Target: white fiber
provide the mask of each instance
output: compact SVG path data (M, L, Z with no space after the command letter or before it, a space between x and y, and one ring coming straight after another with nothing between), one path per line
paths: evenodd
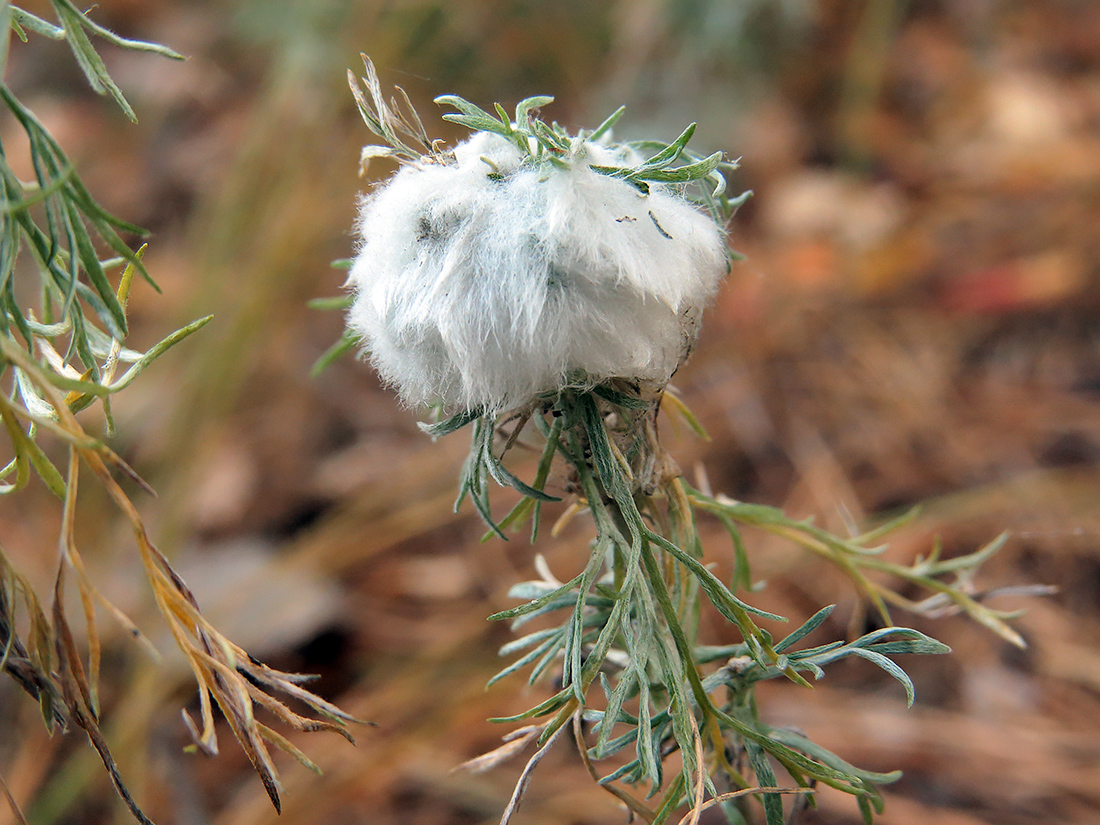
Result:
M570 386L588 386L613 378L666 383L695 340L698 316L726 272L725 236L712 220L669 188L653 187L648 196L622 180L593 171L587 164L635 166L638 157L594 144L580 144L566 169L535 163L501 136L479 132L454 150L454 160L428 159L402 168L390 181L362 199L358 224L360 242L348 283L355 295L347 323L360 337L377 371L411 406L440 403L451 409L502 411Z

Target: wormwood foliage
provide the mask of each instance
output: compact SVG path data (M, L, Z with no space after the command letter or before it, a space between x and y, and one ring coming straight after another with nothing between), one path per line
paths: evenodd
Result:
M312 764L282 736L254 718L257 704L268 709L280 721L300 730L332 730L346 736L351 717L301 687L307 677L275 671L258 662L212 627L202 615L192 593L151 541L137 509L121 482L152 492L100 436L89 434L77 413L99 403L110 435L114 427L110 400L156 359L211 320L205 317L177 330L143 353L126 347L126 305L135 276L157 288L142 262L143 247L134 251L123 237L144 235L141 229L108 213L92 198L58 143L6 85L0 82L0 100L28 136L34 180L20 180L0 145L0 415L12 458L0 471L0 495L18 494L36 475L61 501L63 515L57 572L52 593L41 598L0 548L0 668L39 703L48 730L83 729L136 820L149 822L127 791L100 728L100 648L96 612L102 608L139 640L145 639L133 623L99 593L86 571L75 538L74 522L81 471L92 473L129 523L158 606L199 681L201 726L183 716L199 750L217 753L213 705L217 704L258 772L275 806L279 806L279 784L265 743L271 743ZM164 46L121 38L93 22L67 0L52 0L57 26L0 0L0 75L6 61L11 33L26 41L28 32L67 42L93 89L114 99L132 120L135 115L90 42L91 34L116 46L181 59ZM64 592L71 578L76 580L88 642L86 653L80 649L64 606ZM59 468L38 442L41 436L67 446L66 462ZM291 711L276 694L300 700L322 718L308 719ZM17 298L38 293L34 307L22 306Z
M674 184L682 186L689 199L706 209L719 224L724 224L751 191L732 199L727 196L725 172L738 168L736 164L723 159L721 151L704 157L686 148L697 126L693 122L671 143L651 140L629 141L622 145L648 157L633 167L589 165L594 171L624 180L645 195L653 184ZM535 113L555 100L551 96L534 96L518 102L513 115L497 103L493 115L455 94L436 97L435 102L459 110L442 117L476 132L498 134L517 147L533 165L545 164L565 169L585 143L598 143L610 137L611 130L626 110L622 106L592 130L580 130L573 136L557 122L546 123ZM440 142L431 140L404 90L397 86L397 95L386 101L373 63L364 55L365 76L359 80L349 69L348 81L360 112L369 129L386 144L365 146L361 156L361 168L364 172L373 158L388 157L403 162L417 162L429 157L439 158L447 152Z
M900 682L911 705L914 685L893 656L948 653L947 646L917 631L893 625L891 607L932 615L948 609L965 613L1014 644L1023 641L1005 622L1012 615L993 610L971 596L970 580L981 563L1003 546L1005 536L966 556L943 560L937 550L907 566L884 560L882 539L908 516L856 537L841 537L768 507L740 502L689 486L656 436L660 411L701 429L672 390L623 377L594 383L581 377L505 412L466 409L423 428L435 438L469 427L473 444L462 471L457 507L468 498L497 538L528 521L535 541L543 503L558 499L547 491L550 479L574 500L565 515L589 514L595 533L587 566L568 581L560 581L540 562L541 579L516 585L510 595L523 604L492 616L519 630L537 619L536 628L501 649L510 662L491 682L527 670L530 683L553 679L559 689L535 707L499 722L525 722L502 747L467 764L472 770L488 769L533 743L537 750L522 773L501 823L510 820L540 759L569 730L593 779L647 823L665 823L684 805L690 809L680 822L697 822L703 809L718 804L733 825L755 821L752 804L761 804L767 825L781 825L802 806L812 805L814 788L821 783L852 794L868 824L884 802L878 788L901 775L860 770L795 731L771 726L757 711L754 686L767 679L785 679L806 687L837 660L855 657L869 661ZM829 605L778 638L762 624L788 621L753 605L749 554L742 534L748 528L778 535L836 565L870 603L886 627L852 641L810 645L806 641L834 609ZM686 150L691 126L672 143L630 143L644 160L631 167L592 168L627 181L644 195L653 184L676 185L722 224L738 201L725 198L721 155L701 157ZM516 144L531 164L564 165L577 156L577 142L599 140L622 113L620 109L595 131L574 137L532 115L552 98L527 98L510 114L498 105L494 115L450 94L436 100L459 111L444 117L475 131L493 132ZM366 78L350 81L365 122L386 145L364 149L363 162L389 156L405 163L447 162L444 150L430 141L404 93L387 102L368 60ZM729 579L716 574L696 528L699 518L715 518L729 534ZM717 611L741 641L718 647L699 642L702 611ZM505 464L510 449L521 443L542 455L532 480L522 481ZM517 490L522 499L499 521L490 510L489 482ZM321 362L356 344L347 336ZM783 794L797 799L785 812Z
M593 778L648 823L663 823L683 804L697 810L738 791L722 803L732 823L751 822L747 789L761 798L768 825L785 822L779 792L810 794L819 782L855 795L867 822L883 803L877 787L901 776L859 770L795 731L772 727L757 712L753 690L760 681L781 678L806 686L836 660L852 657L868 660L898 680L912 705L914 686L893 655L948 653L950 648L918 631L893 625L891 606L938 616L950 604L1017 645L1023 642L1005 622L1012 615L991 609L970 596L969 580L980 564L1004 545L1005 535L969 555L942 561L937 552L908 566L884 560L882 538L912 517L908 515L860 536L844 538L784 515L780 510L712 495L687 485L655 438L657 413L693 420L671 391L649 398L625 382L543 400L536 408L493 418L464 413L424 429L435 436L472 423L473 447L462 474L460 503L467 496L497 536L529 519L536 537L546 484L555 466L576 499L570 512L587 511L596 527L589 564L571 580L561 583L541 564L542 578L516 585L509 594L525 603L489 618L509 621L517 631L532 620L558 616L557 624L518 637L500 651L512 660L491 681L527 670L531 684L552 675L562 688L535 707L500 722L543 720L524 731L539 747L534 763L570 724ZM778 535L834 563L872 603L885 627L854 640L807 646L804 641L833 611L830 605L778 639L760 623L788 621L751 605L750 564L742 533L750 528ZM732 575L725 581L712 572L697 532L697 518L716 517L731 539ZM742 641L716 648L698 642L699 618L706 602L735 628ZM530 486L502 465L509 446L541 442L541 460ZM516 489L524 498L498 522L489 510L488 479ZM903 581L930 598L903 596L882 580ZM510 742L501 752L478 759L472 767L483 769L515 751ZM796 787L780 789L773 765L782 766ZM523 780L503 820L507 822L522 796ZM622 786L643 790L641 798Z

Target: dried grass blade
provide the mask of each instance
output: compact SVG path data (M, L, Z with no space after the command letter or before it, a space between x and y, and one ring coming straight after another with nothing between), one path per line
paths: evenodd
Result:
M89 709L89 713L93 716L90 690L76 644L63 609L64 595L64 559L59 564L54 586L54 599L52 611L55 648L58 673L66 703L76 716L83 709L76 703L80 702Z
M69 463L62 518L62 545L63 555L75 572L83 610L87 636L88 660L87 697L91 713L98 718L99 713L98 688L101 654L101 647L95 615L95 592L76 546L75 533L75 509L79 485L79 460L76 448L70 446Z
M73 527L79 463L86 463L131 526L153 594L175 640L189 662L199 684L203 726L201 734L187 715L184 720L197 745L208 753L217 753L213 708L216 701L241 746L255 768L276 810L280 809L280 785L264 739L283 747L290 744L257 722L253 715L254 698L284 721L302 730L333 730L351 739L344 726L356 719L294 683L302 679L263 666L215 630L202 615L194 595L150 539L137 509L112 474L112 467L127 472L126 464L98 441L88 438L56 387L33 359L7 336L0 336L0 353L23 373L57 418L39 421L57 432L70 446L69 480L64 496L65 506L60 560L54 591L52 643L58 659L58 677L65 704L96 747L118 791L140 823L148 823L121 782L117 768L96 723L94 682L98 669L98 642L95 638L94 598L99 595L88 579L76 549ZM85 674L63 607L65 561L72 565L79 578L92 647L91 686ZM302 701L332 721L305 719L266 693L265 689L277 689ZM2 398L3 410L34 420L40 419Z
M91 709L88 686L74 641L62 608L63 600L63 579L64 563L61 562L55 582L53 614L59 677L65 701L74 722L85 731L109 775L117 793L140 825L153 825L137 804L123 782L117 765L99 728L95 714Z
M263 691L254 685L249 684L249 692L252 699L270 711L286 724L300 731L307 732L327 731L336 733L340 735L354 745L354 739L344 726L340 724L323 720L312 719L300 715L292 711L283 703Z
M95 722L82 713L76 713L73 720L84 730L93 746L99 754L118 795L124 802L131 813L140 825L154 825L150 819L144 814L122 781L118 767L100 730Z
M500 820L500 825L507 825L518 809L535 769L566 728L561 724L557 729L536 752L527 763L518 780L508 804Z
M262 737L293 757L306 768L318 775L322 774L320 767L306 756L303 752L278 732L258 722L256 726Z
M464 771L472 773L482 773L497 767L516 755L537 739L546 725L532 725L523 727L510 733L502 745L484 754L466 761L455 767L451 771Z
M360 720L321 698L295 684L288 676L261 664L250 666L241 666L248 676L270 687L281 691L305 703L322 714L344 723L370 724L364 720ZM346 730L340 730L341 734L350 741L354 741Z
M6 799L14 817L19 825L29 825L19 806L10 791L4 780L2 775L0 775L0 791L2 791Z

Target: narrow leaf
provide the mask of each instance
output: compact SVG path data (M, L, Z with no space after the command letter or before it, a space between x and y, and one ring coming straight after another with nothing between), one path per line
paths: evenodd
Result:
M462 428L481 417L482 411L478 409L462 411L440 422L429 424L421 422L417 424L422 431L434 438L445 436Z
M829 605L817 611L809 620L775 645L773 649L777 652L783 652L808 635L825 621L834 609L836 605Z
M625 106L621 106L601 123L593 132L588 139L593 142L598 141L608 133L625 112Z
M530 112L535 109L538 109L553 102L554 98L550 96L535 96L524 99L517 104L515 115L515 122L518 127L523 128L527 122Z
M88 82L97 93L112 96L131 121L137 122L136 115L119 88L111 78L98 54L92 45L85 31L87 23L85 15L80 12L67 0L51 0L61 22L71 49Z
M907 699L907 705L911 707L915 699L915 688L908 674L897 664L885 656L870 650L859 648L851 648L852 654L870 661L889 674L904 686Z
M489 621L505 620L523 616L540 608L569 592L580 583L583 577L583 573L569 582L542 596L531 601L527 604L493 614L488 617Z
M87 15L82 15L82 25L99 36L116 46L130 50L154 53L175 60L185 60L184 56L161 44L150 42L125 38L91 20ZM79 13L69 0L60 0L66 5L70 7L74 12Z
M354 350L359 345L360 340L357 334L350 330L346 330L342 336L334 343L315 361L310 370L310 378L316 378L326 369L346 354Z
M688 182L705 178L716 169L721 159L721 151L694 163L671 169L660 168L656 169L649 169L642 167L628 176L631 180L637 180L660 183L679 183Z
M764 751L757 743L749 741L745 743L750 762L757 779L758 784L764 787L777 787L777 780ZM777 794L766 794L762 795L767 825L784 825L782 798Z
M646 170L663 168L671 164L680 156L696 129L696 123L690 123L675 141L657 154L647 160L638 170Z
M151 348L137 361L116 381L110 385L111 392L117 392L126 386L152 363L169 349L200 329L212 320L213 315L200 318L166 337Z
M56 26L41 18L19 7L11 7L13 21L18 25L37 34L56 40L65 40L65 32L63 28Z

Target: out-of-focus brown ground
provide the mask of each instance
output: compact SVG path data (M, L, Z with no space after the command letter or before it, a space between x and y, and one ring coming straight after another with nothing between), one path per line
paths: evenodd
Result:
M564 577L587 553L581 519L555 540L478 543L483 529L468 508L450 513L465 434L432 445L363 364L347 361L310 380L309 365L339 333L340 318L304 309L306 299L337 293L341 277L327 263L350 254L358 146L368 140L342 80L362 49L418 102L429 128L449 137L429 98L452 91L484 104L550 92L560 100L546 113L576 128L626 102L623 138L700 121L699 146L744 156L733 186L758 193L734 220L731 243L744 253L710 315L696 356L675 381L714 439L706 444L665 431L686 472L702 466L714 488L837 528L924 502L921 518L894 537L893 558L912 558L941 536L947 553L968 552L1006 528L1013 538L974 582L978 590L1040 582L1060 588L1050 598L999 597L998 605L1027 609L1015 623L1030 645L1020 652L962 618L898 618L952 645L953 656L903 662L918 686L917 706L906 711L901 688L867 664L834 667L814 691L777 683L762 690L763 712L866 768L906 771L888 790L884 825L1100 822L1100 249L1100 5L1086 0L793 3L660 2L314 3L145 3L104 0L94 14L127 34L165 41L191 57L185 65L104 49L106 60L143 120L135 127L89 93L62 47L38 38L14 45L6 78L70 151L89 186L113 210L154 230L146 260L165 291L134 296L134 339L145 346L188 319L213 311L217 319L118 398L119 449L162 493L140 505L214 623L272 665L321 673L318 691L379 726L360 729L357 748L326 734L292 737L325 771L321 778L283 759L284 813L278 818L227 731L217 760L187 755L179 708L194 705L192 684L151 608L124 525L86 484L80 541L105 590L135 617L166 654L157 664L116 638L105 660L106 729L130 785L159 824L341 823L463 825L497 820L521 763L472 777L450 769L500 741L487 717L517 712L547 693L513 678L484 691L508 631L483 617L508 605L507 587L530 575L536 549ZM33 705L6 683L0 686L0 771L34 824L127 821L86 745L44 736ZM851 588L828 567L779 543L751 538L755 577L768 580L756 603L799 620L836 601L832 637L860 629ZM516 823L616 823L626 818L563 746L541 765ZM0 543L45 590L54 561L58 504L40 489L0 503ZM826 789L801 823L858 823L854 801ZM20 146L11 119L0 118L0 137L12 157ZM708 556L721 561L728 544L706 523ZM713 620L714 638L733 637Z

